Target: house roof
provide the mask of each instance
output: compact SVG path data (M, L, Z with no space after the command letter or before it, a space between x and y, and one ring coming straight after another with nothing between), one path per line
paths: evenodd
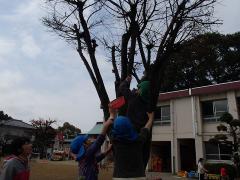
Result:
M29 124L24 122L21 120L14 119L10 119L8 120L3 120L2 123L3 126L9 126L22 128L29 129L34 129L34 127Z
M224 83L211 85L198 87L194 88L187 89L176 91L168 92L159 94L159 100L162 101L178 98L190 96L193 96L206 94L221 93L232 90L240 90L240 81L232 81L234 82L230 82Z
M103 125L103 122L97 122L95 126L89 131L85 134L93 135L97 135L101 133Z

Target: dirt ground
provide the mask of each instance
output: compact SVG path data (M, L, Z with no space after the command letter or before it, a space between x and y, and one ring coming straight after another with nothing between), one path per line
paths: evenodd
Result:
M60 162L54 161L34 161L36 162L31 162L31 175L30 180L77 180L78 175L77 168L77 163L73 161L58 161ZM99 180L110 180L112 179L111 175L113 170L108 168L108 169L104 168L106 169L100 169L99 178Z
M58 161L36 160L32 160L30 164L31 168L31 171L30 180L77 180L78 175L77 168L77 163L73 161ZM99 178L99 180L111 180L112 178L112 169L113 168L109 167L108 168L104 168L100 169Z

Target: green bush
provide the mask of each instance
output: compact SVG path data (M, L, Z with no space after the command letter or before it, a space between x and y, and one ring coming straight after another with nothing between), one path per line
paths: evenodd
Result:
M236 170L234 165L232 165L224 163L207 163L206 162L205 167L209 172L207 173L216 174L220 174L220 170L223 166L226 170L228 175L229 175L230 179L234 179L232 178L236 177Z

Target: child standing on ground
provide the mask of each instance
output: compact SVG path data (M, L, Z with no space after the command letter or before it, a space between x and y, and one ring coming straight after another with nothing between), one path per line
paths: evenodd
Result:
M206 172L207 174L208 170L204 168L204 163L203 165L204 159L202 158L200 158L198 162L198 170L199 180L204 180L204 176Z
M136 90L131 91L130 89L130 85L132 78L130 74L120 85L118 91L118 95L120 96L124 96L126 103L119 111L119 115L125 116L128 117L137 133L140 133L142 128L144 128L144 127L148 120L148 113L150 113L149 105L150 89L150 82L146 80L144 80L136 86L139 88ZM151 131L150 134L144 143L142 147L143 151L143 155L144 167L146 168L147 164L149 160L151 143Z
M78 161L79 171L79 180L97 180L98 178L98 167L97 163L104 159L107 154L111 151L111 145L106 151L102 153L99 153L101 147L105 139L105 137L109 127L111 126L115 117L115 112L116 111L111 108L109 108L110 116L107 121L103 123L102 133L98 136L96 140L85 135L86 136L83 135L79 136L72 141L71 145L71 149L72 153L76 154L76 161Z
M220 170L221 180L228 180L228 177L227 173L226 168L222 167Z
M11 144L12 155L6 158L4 161L3 167L1 172L0 173L0 180L29 180L30 175L29 158L29 157L32 152L32 145L29 139L24 137L19 137L15 139L14 139Z
M146 180L145 169L145 164L143 154L144 152L143 147L145 142L149 139L150 135L150 130L152 126L154 115L153 111L152 113L148 113L148 119L145 125L138 134L131 121L128 117L124 116L118 116L114 121L112 132L113 138L112 137L113 145L114 167L113 176L113 180Z

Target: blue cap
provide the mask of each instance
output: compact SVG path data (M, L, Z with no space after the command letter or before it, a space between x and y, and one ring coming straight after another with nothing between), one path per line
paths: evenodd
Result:
M130 141L134 141L138 138L138 134L134 128L129 118L124 116L118 116L114 121L112 133L113 134L113 138L117 139L121 141L127 140Z
M76 160L79 161L85 152L85 150L83 144L88 138L88 135L80 135L78 136L72 141L70 146L71 152L77 155Z

